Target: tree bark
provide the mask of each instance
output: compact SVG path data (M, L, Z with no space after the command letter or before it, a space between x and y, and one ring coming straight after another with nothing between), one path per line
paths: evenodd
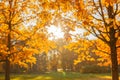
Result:
M10 54L9 53L6 57L5 65L6 63L5 68L5 80L10 80L10 63L9 59L8 59L11 54L11 23L10 21L8 25L8 29L10 32L8 34L8 39L7 43L8 51Z
M111 56L112 68L112 80L119 80L118 69L118 64L117 57L117 53L116 46L115 45L111 45Z
M7 38L7 43L8 51L6 51L10 53L10 55L9 53L6 57L6 61L5 74L5 80L10 80L10 63L9 59L8 59L11 54L11 30L12 30L11 21L9 21L8 26L8 28L9 32L7 37L8 39ZM10 19L11 19L10 16L11 18L11 13L10 11L9 18ZM13 1L8 2L10 3L10 7L11 6L11 2Z
M116 43L117 39L115 37L115 31L113 27L111 28L110 29L110 48L111 54L110 53L111 57L112 70L111 68L112 74L112 80L119 80L118 70L118 66L117 53Z
M7 59L6 58L5 65L5 80L10 80L10 61Z

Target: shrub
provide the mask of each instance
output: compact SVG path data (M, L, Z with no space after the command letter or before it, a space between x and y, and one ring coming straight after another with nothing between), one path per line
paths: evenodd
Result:
M95 65L85 65L87 66L83 66L80 68L80 72L83 73L109 73L110 72L110 68L108 67L101 66Z

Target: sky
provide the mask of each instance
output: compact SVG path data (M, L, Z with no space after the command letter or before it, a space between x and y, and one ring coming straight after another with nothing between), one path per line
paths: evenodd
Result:
M64 33L60 27L57 27L53 25L52 25L48 27L47 26L48 34L50 34L49 40L50 39L51 40L55 39L64 38ZM74 31L70 31L70 34L73 35L72 38L75 39L75 35L78 35L82 37L84 34L85 30L83 29L77 28L76 27ZM95 37L91 34L88 36L86 37L90 40L95 39L97 38Z

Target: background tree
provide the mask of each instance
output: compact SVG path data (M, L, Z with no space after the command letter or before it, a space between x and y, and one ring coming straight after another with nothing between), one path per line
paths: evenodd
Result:
M59 67L63 69L63 71L74 71L75 67L74 63L74 59L76 59L78 57L74 52L69 50L70 49L65 48L65 46L69 43L65 40L67 39L59 39L55 40L56 45L56 49L58 52L59 59L60 63L59 63L61 67Z
M46 53L42 53L40 54L36 54L35 56L36 60L36 64L32 64L34 65L32 67L28 67L30 68L26 71L28 72L35 73L42 73L47 72L48 61L48 57Z

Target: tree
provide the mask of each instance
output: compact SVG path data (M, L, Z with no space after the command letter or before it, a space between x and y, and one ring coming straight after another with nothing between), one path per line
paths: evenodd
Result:
M5 62L5 80L10 80L10 64L17 64L21 66L21 67L23 66L27 68L28 67L28 63L32 64L31 65L36 62L36 60L34 56L34 54L37 54L42 52L46 52L53 47L54 47L52 43L49 41L48 40L46 35L44 34L46 33L43 28L47 21L46 22L46 18L44 19L46 13L44 12L40 12L38 17L37 12L35 15L35 13L38 8L36 7L38 6L33 3L35 1L33 0L13 0L4 0L0 1L0 62ZM41 18L36 22L30 23L30 21L36 21L37 17ZM40 23L39 20L41 19L44 21ZM34 25L35 24L37 25ZM42 43L39 43L40 42Z
M13 46L13 41L15 45L17 43L15 37L13 40L12 38L17 36L18 34L15 29L16 29L16 27L19 23L20 22L22 21L19 15L20 15L20 12L17 11L20 10L23 11L25 9L21 9L24 7L17 4L17 5L15 4L19 1L15 1L9 0L11 1L3 0L5 1L1 1L0 4L1 4L0 9L1 9L0 14L1 18L0 16L1 28L1 46L4 46L2 47L1 48L1 61L5 61L6 66L5 69L5 80L10 80L10 75L9 77L10 69L10 57L12 57L13 57L13 55L11 56L11 52L13 54L13 53L12 50L16 48L11 46ZM18 6L20 6L19 10L18 8ZM24 3L26 2L21 1ZM17 12L17 16L16 14Z
M69 43L69 44L64 47L68 49L71 51L72 51L78 55L78 57L75 61L74 59L74 63L75 65L81 62L86 61L94 61L93 55L91 54L93 49L90 49L94 47L93 46L89 40L83 39L79 39L78 41ZM88 44L89 44L89 45L88 46Z
M68 45L68 41L67 43L66 39L58 39L54 42L56 42L56 47L57 45L56 49L59 53L59 56L61 64L61 68L65 71L74 71L74 66L75 68L74 63L74 59L78 58L77 57L77 56L74 52L69 50L70 49L65 48L66 45Z
M112 80L118 80L118 66L117 51L119 47L120 49L119 45L117 45L118 40L119 40L120 35L120 31L119 18L118 20L119 14L119 0L96 0L98 1L94 0L86 0L84 3L82 0L82 7L79 7L80 3L79 0L77 4L78 7L76 12L77 16L76 14L78 20L81 20L82 24L81 25L89 32L95 36L109 46L110 52L111 61L112 69ZM80 17L83 16L85 17Z
M39 54L36 54L35 56L36 60L36 64L33 64L32 68L31 65L28 70L27 71L27 72L36 73L43 73L47 71L48 62L48 58L47 53L43 53Z

